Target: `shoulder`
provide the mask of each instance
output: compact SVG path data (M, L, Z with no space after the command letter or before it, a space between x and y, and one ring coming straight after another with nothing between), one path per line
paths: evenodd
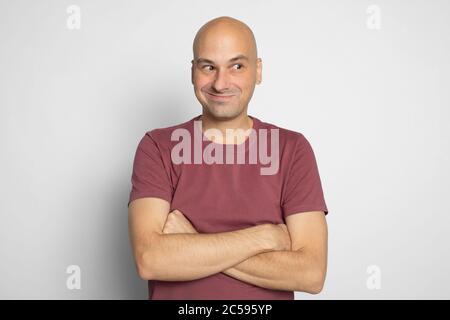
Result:
M164 127L155 128L147 131L141 141L145 141L148 143L152 143L160 147L169 147L172 143L171 138L174 131L179 130L189 130L190 126L192 126L193 119L188 120L182 123L170 126Z
M280 147L284 147L291 148L295 149L310 145L308 140L302 132L289 129L267 122L259 120L259 129L265 129L269 132L273 132L272 130L278 131Z

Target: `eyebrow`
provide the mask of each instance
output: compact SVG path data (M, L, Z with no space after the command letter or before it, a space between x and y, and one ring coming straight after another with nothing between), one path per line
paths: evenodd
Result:
M229 62L234 62L240 60L249 60L248 57L242 54L240 54L235 57L230 59ZM204 58L199 58L195 61L198 63L208 63L213 64L215 63L211 60Z

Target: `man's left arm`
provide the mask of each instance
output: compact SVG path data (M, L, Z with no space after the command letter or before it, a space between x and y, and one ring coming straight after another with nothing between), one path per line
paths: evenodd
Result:
M325 281L327 265L327 249L328 235L326 219L323 211L311 211L288 215L286 218L286 223L291 239L291 251L277 251L258 254L238 264L233 267L223 271L223 273L242 281L261 287L274 290L299 291L315 294L321 292Z

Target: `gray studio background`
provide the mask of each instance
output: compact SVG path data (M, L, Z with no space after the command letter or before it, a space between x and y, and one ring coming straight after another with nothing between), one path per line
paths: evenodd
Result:
M301 132L309 139L315 151L329 213L329 261L327 279L323 292L316 296L298 292L296 299L337 299L450 298L449 208L450 117L450 1L155 1L1 1L0 8L0 299L147 299L147 284L137 276L129 245L127 225L127 207L133 158L138 142L146 131L183 122L202 112L195 98L190 80L191 43L201 24L217 16L228 15L243 20L254 30L263 64L263 83L257 87L248 112L264 121ZM81 289L67 289L67 268L72 265L80 266ZM67 24L71 4L81 9L80 29L70 29ZM378 10L378 26L371 15Z

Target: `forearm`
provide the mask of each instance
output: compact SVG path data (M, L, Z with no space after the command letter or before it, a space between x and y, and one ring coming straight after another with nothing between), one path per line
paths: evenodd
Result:
M209 276L218 273L231 267L253 256L262 253L272 251L271 245L264 237L264 226L255 226L253 227L230 232L207 234L189 234L185 233L175 234L159 234L152 242L152 248L148 248L144 253L143 258L145 265L148 270L149 279L169 281L184 281L197 279Z
M276 290L295 291L311 292L315 291L316 280L317 278L311 263L311 258L299 251L273 251L255 255L236 265L222 272L228 275L239 280L264 288Z

